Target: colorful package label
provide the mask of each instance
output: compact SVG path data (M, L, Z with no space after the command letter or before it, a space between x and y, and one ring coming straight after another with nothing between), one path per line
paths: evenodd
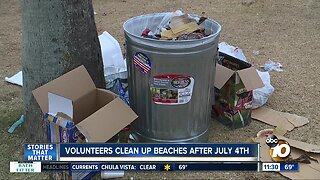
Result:
M134 55L133 59L133 63L137 69L141 72L145 74L149 72L151 69L151 61L149 57L143 53L142 52L138 52Z
M75 128L74 127L74 122L68 120L61 117L51 115L47 113L45 114L44 115L44 119L47 123L47 128L48 138L49 142L54 143L73 143L77 142L80 132Z
M159 75L155 76L151 79L150 86L152 101L157 104L170 105L176 105L185 104L189 102L191 100L192 96L193 88L194 84L194 80L195 79L190 76L180 75L171 74L167 75Z

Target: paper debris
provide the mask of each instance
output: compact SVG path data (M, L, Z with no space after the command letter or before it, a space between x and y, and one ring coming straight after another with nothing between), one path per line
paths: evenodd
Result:
M5 81L7 81L7 82L21 86L23 86L23 80L22 71L19 71L18 73L9 78L7 77L5 77Z
M282 129L290 131L294 129L295 128L300 127L310 122L309 121L307 118L293 114L286 113L273 110L265 107L262 107L251 111L253 112L252 113L252 118L260 121L270 125L276 126Z
M263 66L260 67L262 67L267 71L271 71L273 70L278 72L282 72L283 71L283 67L281 63L277 62L275 62L269 59Z
M258 55L260 54L260 51L258 50L253 50L252 53L257 56Z
M213 29L208 29L207 31L202 27L201 29L199 25L203 24L207 18L202 16L202 17L192 15L183 13L181 10L178 10L172 13L165 13L165 14L162 19L158 26L157 26L155 30L152 24L149 28L147 24L145 29L150 29L149 33L143 32L143 33L142 37L154 39L169 40L187 40L200 39L210 35L212 30Z
M168 30L161 32L161 38L165 38L170 39L178 37L180 35L184 34L191 33L200 29L200 28L196 22L191 22L187 24L185 24L174 29Z
M283 136L284 135L287 133L287 130L282 129L278 127L274 128L276 129L266 129L262 130L257 133L257 138L263 138L268 136L269 135L273 134L278 136L279 135Z

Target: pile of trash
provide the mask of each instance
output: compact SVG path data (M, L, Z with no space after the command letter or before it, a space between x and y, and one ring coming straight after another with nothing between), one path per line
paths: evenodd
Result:
M154 39L169 40L185 40L200 39L210 35L210 34L205 31L205 29L200 27L200 25L208 18L204 17L200 17L192 16L188 14L184 14L181 10L177 10L177 11L172 13L168 13L164 16L162 20L158 26L153 32L150 28L145 28L143 32L141 34L142 37Z

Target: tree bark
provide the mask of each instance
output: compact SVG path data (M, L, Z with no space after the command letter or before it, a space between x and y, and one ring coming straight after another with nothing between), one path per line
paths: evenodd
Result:
M25 121L26 134L29 141L38 142L46 142L45 128L42 118L42 113L32 94L32 90L83 64L86 68L94 81L97 87L105 88L105 82L103 72L103 66L100 45L94 19L94 13L92 4L92 0L22 0L22 47L23 93L26 123Z

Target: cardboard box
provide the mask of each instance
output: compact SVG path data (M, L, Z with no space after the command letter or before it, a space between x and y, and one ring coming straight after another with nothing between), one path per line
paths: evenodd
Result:
M222 62L222 65L218 64L216 66L216 72L214 85L215 87L215 98L214 113L217 119L226 125L233 129L240 128L250 124L251 120L252 95L252 90L259 88L264 86L262 81L259 76L255 68L250 66L250 64L235 58L226 54L220 53L220 62Z
M115 94L107 90L96 88L94 83L84 66L81 66L46 84L34 90L33 94L41 109L44 114L47 113L53 115L54 117L46 115L44 116L47 122L49 142L54 143L76 143L83 134L87 142L104 143L113 138L121 130L137 118L137 116L133 110L127 105ZM82 172L72 173L72 179L78 179L89 178L97 173L85 171L87 172Z
M70 117L75 126L86 138L90 142L97 142L104 143L137 118L137 116L133 110L127 105L115 94L107 90L96 88L94 83L84 66L81 66L50 82L34 90L33 94L43 113L47 113L56 114L60 112Z

